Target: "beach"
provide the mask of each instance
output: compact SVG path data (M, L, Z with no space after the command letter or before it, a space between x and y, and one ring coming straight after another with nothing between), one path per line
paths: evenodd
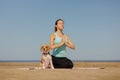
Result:
M74 68L72 69L58 69L50 70L52 69L43 70L33 69L39 66L39 62L0 62L0 80L119 80L120 78L120 62L74 62Z

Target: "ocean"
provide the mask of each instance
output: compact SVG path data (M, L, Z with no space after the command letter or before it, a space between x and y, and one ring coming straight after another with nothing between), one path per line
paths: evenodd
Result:
M71 60L74 62L120 62L120 60ZM40 62L40 60L0 60L0 62Z

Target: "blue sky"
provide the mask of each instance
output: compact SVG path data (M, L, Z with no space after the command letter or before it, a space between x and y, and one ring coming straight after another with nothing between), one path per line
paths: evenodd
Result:
M68 52L67 57L73 60L120 60L120 1L118 0L0 0L0 60L40 60L41 56L39 49L42 44L45 43L49 44L49 38L50 34L54 33L54 24L56 20L60 18L64 20L65 24L64 33L68 34L72 41L76 47L76 50L67 49Z

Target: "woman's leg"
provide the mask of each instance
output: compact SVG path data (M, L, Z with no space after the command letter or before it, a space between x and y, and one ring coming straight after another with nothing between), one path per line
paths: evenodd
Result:
M70 59L66 58L65 61L66 67L69 68L73 68L73 63Z
M69 68L69 69L73 68L73 64L71 60L65 57L66 58L60 58L52 56L52 60L53 62L54 68Z
M52 56L52 60L54 68L61 68L65 67L63 64L63 62L62 58L60 58Z

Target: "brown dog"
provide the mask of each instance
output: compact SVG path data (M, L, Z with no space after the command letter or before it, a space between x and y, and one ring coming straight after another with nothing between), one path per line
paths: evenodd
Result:
M46 44L43 44L40 48L41 53L42 51L42 57L39 69L42 69L40 68L45 69L54 69L52 61L52 58L50 54L50 46Z

